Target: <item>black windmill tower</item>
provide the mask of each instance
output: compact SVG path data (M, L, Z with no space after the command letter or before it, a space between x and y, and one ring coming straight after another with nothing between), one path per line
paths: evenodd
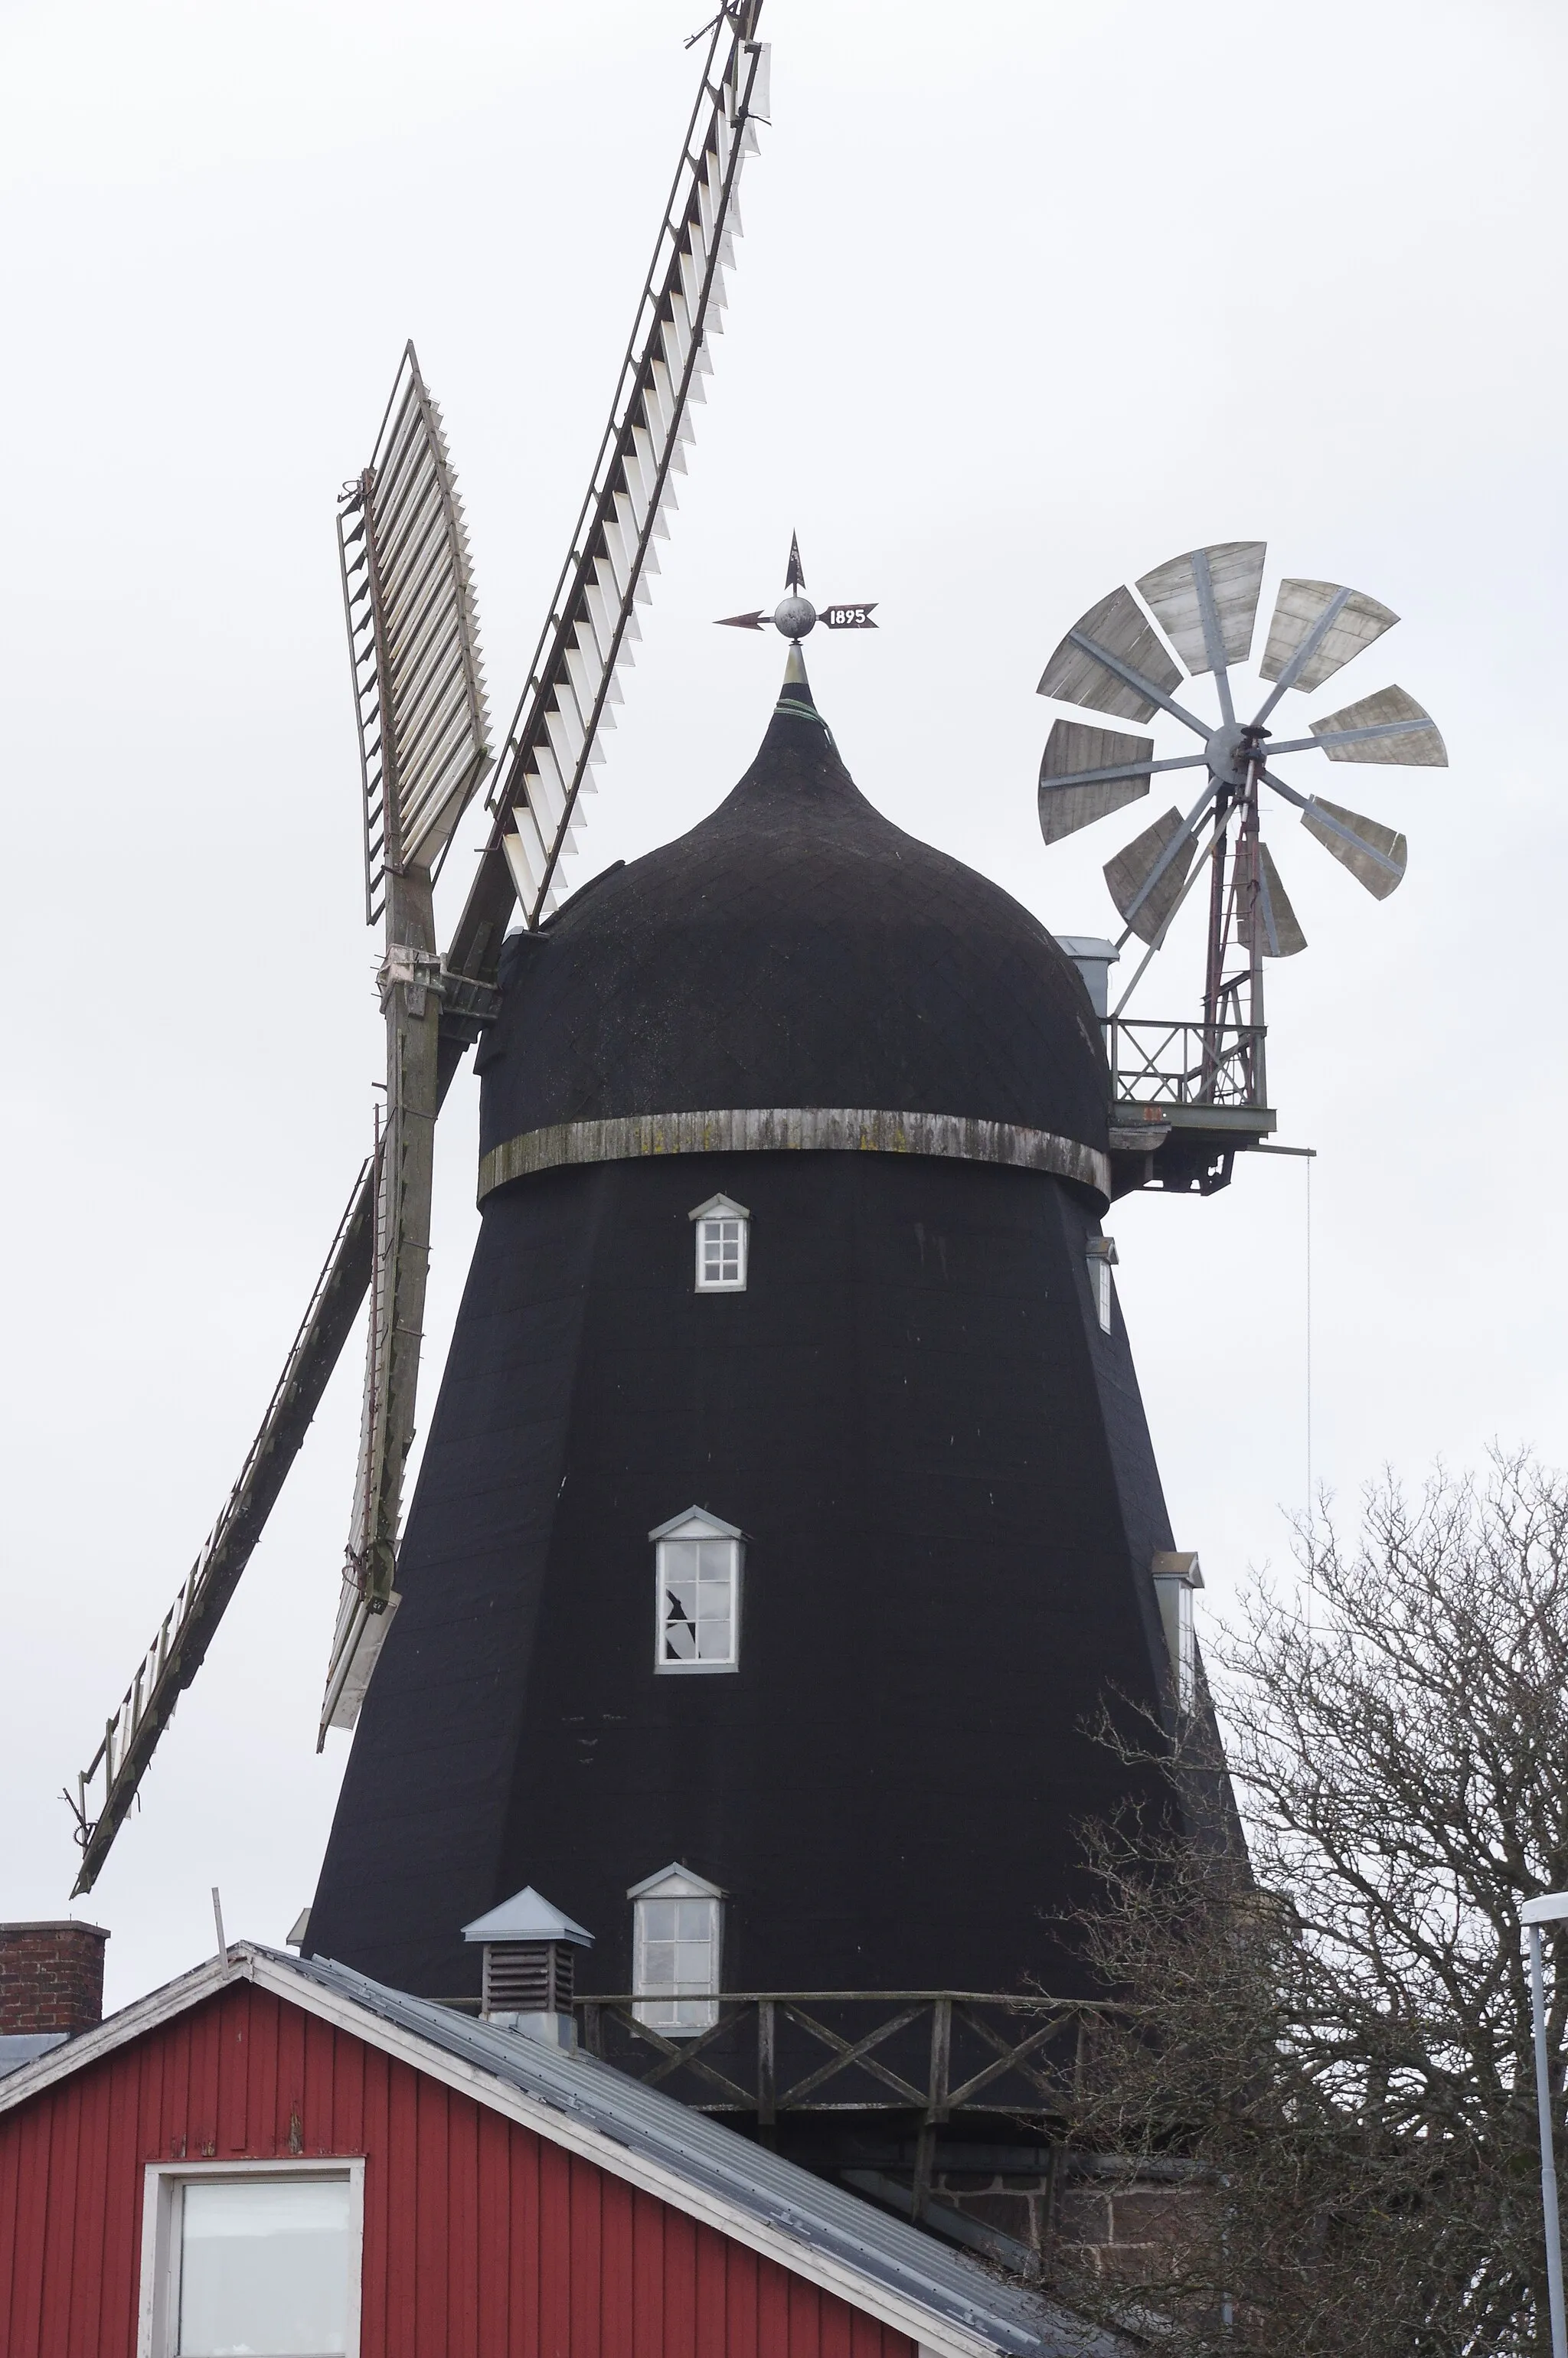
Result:
M436 948L431 882L490 758L465 545L439 422L409 348L371 466L345 494L341 530L366 778L369 907L386 920L387 1111L240 1480L78 1788L88 1889L255 1542L365 1293L371 1301L362 1458L322 1723L358 1728L303 1945L398 1986L568 2036L903 2206L928 2212L934 2172L970 2155L1042 2169L1093 1993L1052 1918L1075 1898L1079 1822L1165 1793L1086 1728L1108 1694L1169 1728L1204 1703L1190 1621L1197 1558L1174 1547L1113 1283L1102 1215L1129 1186L1220 1184L1236 1149L1267 1140L1260 959L1300 945L1257 815L1278 747L1233 719L1228 669L1249 647L1263 558L1254 543L1196 552L1093 609L1053 657L1042 691L1141 721L1161 709L1203 736L1201 802L1156 824L1107 871L1130 931L1156 947L1198 875L1210 877L1204 1014L1147 1041L1102 990L1117 944L1061 945L1006 892L889 822L859 791L813 698L799 644L816 622L795 550L776 625L793 644L755 760L725 801L688 835L561 898L561 879L629 656L732 259L737 175L767 104L754 8L719 16L612 416L528 684L500 755L491 840L446 956ZM398 1531L427 1251L431 1127L452 1074L479 1038L481 1228L406 1531ZM1084 722L1054 729L1040 787L1047 840L1119 806L1184 758ZM1284 583L1264 669L1278 687L1315 686L1394 618L1335 585ZM1426 716L1390 689L1303 740L1341 759L1441 759ZM1311 828L1376 892L1403 862L1403 838L1300 795ZM1191 671L1215 671L1222 718L1208 727L1173 698L1181 674L1151 614ZM871 627L868 606L824 609L829 628Z

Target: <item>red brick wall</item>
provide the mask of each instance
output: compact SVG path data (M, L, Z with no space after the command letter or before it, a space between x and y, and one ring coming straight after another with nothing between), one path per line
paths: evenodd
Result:
M110 1934L102 1928L69 1920L0 1925L0 2033L79 2033L102 2020L105 1942Z

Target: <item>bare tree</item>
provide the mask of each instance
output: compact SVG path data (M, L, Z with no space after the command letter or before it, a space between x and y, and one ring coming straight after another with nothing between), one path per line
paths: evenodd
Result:
M1392 1480L1369 1494L1358 1539L1343 1546L1326 1513L1300 1534L1303 1584L1254 1590L1240 1623L1210 1646L1213 1682L1247 1841L1217 1809L1204 1837L1180 1842L1143 1823L1096 1827L1087 1836L1099 1898L1081 1926L1103 1981L1126 2005L1098 2044L1075 2133L1102 2149L1184 2161L1195 2182L1172 2211L1164 2262L1136 2298L1167 2320L1171 2346L1422 2358L1549 2349L1529 1996L1517 1915L1521 1899L1568 1883L1568 1478L1521 1456L1497 1459L1484 1482L1437 1477L1413 1504ZM1169 1767L1189 1789L1216 1771L1211 1719L1201 1712L1185 1726ZM1552 1931L1551 2046L1560 2091L1568 2006L1568 1942ZM1126 2311L1127 2294L1064 2254L1061 2276L1084 2306Z

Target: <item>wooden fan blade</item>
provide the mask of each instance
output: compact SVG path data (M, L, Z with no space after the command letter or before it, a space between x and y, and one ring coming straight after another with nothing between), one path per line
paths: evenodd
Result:
M1440 733L1425 710L1403 688L1392 686L1336 713L1308 723L1309 729L1331 761L1418 766L1447 766L1446 750Z
M1173 908L1191 865L1195 837L1180 811L1173 807L1106 865L1103 871L1112 898L1123 919L1143 941L1152 944Z
M1259 843L1260 872L1254 921L1260 928L1262 955L1277 959L1296 955L1307 947L1307 941L1266 844Z
M1083 616L1055 649L1040 681L1037 693L1138 721L1147 721L1157 708L1156 701L1106 665L1082 640L1094 642L1164 695L1180 684L1182 676L1129 590L1120 586Z
M1153 741L1059 719L1052 727L1043 758L1039 782L1039 819L1044 840L1051 845L1149 792L1149 765L1153 753ZM1123 763L1130 766L1119 775L1100 775L1077 783L1078 773L1113 772Z
M1405 877L1408 844L1403 834L1343 807L1314 797L1306 804L1302 816L1302 825L1379 900L1387 898Z
M1224 664L1244 663L1250 651L1267 547L1265 543L1217 544L1176 557L1138 579L1136 587L1159 621L1188 671L1196 674L1216 669L1215 655ZM1209 590L1220 644L1211 649L1205 628L1196 558L1206 559Z

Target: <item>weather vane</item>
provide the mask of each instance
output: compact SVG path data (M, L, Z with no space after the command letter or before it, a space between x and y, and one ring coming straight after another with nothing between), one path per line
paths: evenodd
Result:
M833 604L818 611L804 594L805 583L796 535L793 533L786 576L786 595L769 618L762 610L718 619L718 626L763 630L768 621L785 637L798 644L820 622L830 630L863 630L878 628L872 618L877 601Z

